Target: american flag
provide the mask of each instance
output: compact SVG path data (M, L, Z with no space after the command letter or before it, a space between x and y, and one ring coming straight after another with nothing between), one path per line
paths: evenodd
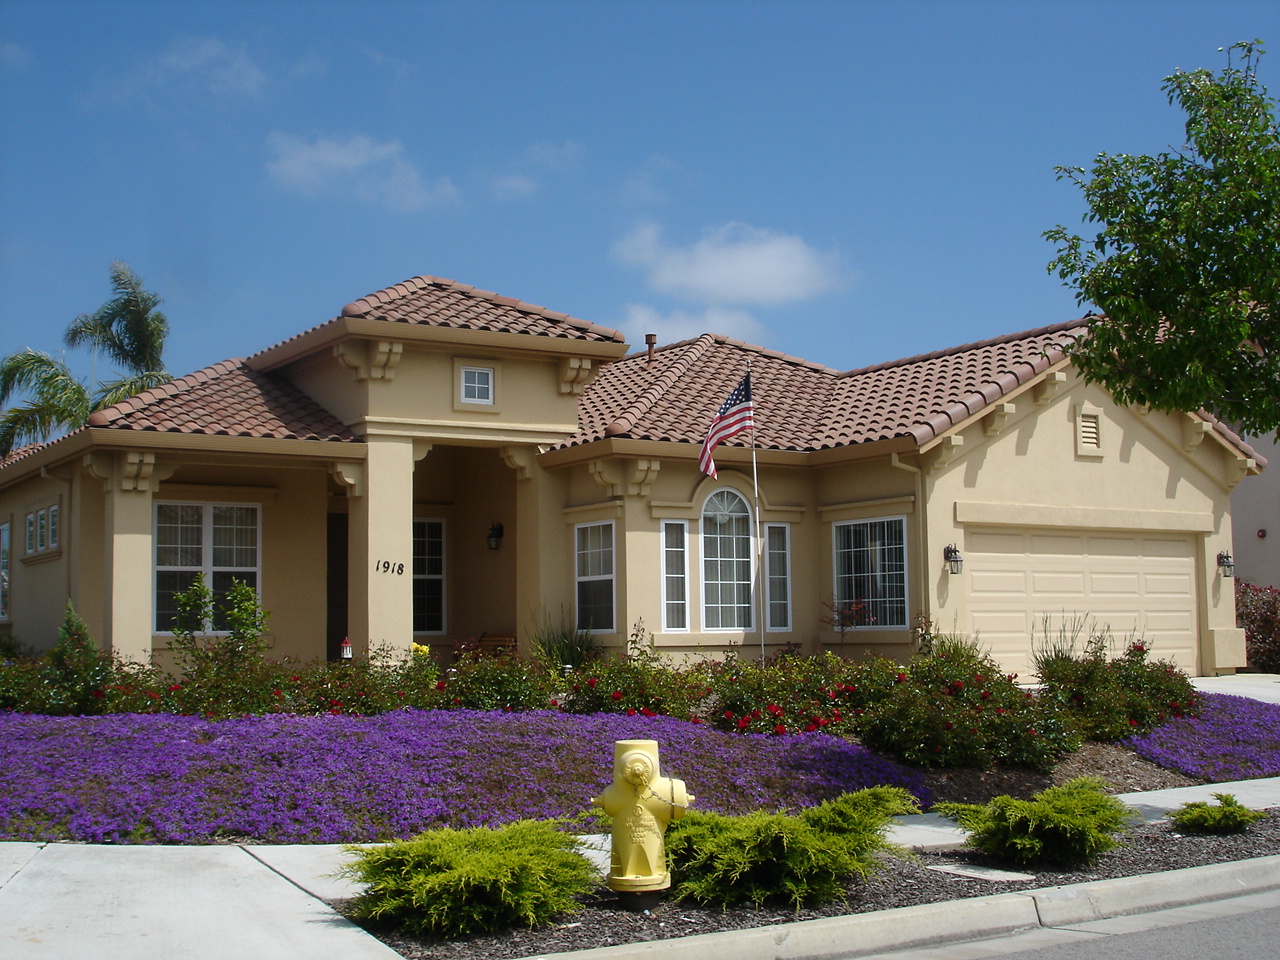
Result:
M713 419L702 447L699 458L699 469L713 478L718 476L712 454L715 447L724 441L755 426L750 377L749 372L730 394Z

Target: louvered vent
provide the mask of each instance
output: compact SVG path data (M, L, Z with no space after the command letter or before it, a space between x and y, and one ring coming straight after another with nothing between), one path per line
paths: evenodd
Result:
M1090 413L1081 413L1078 426L1079 432L1079 442L1081 447L1087 449L1100 449L1100 430L1099 415Z

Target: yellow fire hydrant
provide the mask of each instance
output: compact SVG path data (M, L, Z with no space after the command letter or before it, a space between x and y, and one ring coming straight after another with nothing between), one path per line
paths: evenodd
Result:
M695 797L687 792L684 781L660 775L658 745L654 740L624 740L615 742L613 784L591 803L602 808L613 819L611 865L607 886L621 894L639 894L654 893L669 888L671 879L666 860L664 834L669 821L682 817Z

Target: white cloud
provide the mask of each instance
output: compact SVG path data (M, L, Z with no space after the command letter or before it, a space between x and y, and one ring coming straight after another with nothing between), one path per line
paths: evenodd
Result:
M645 205L663 202L667 199L667 193L661 182L672 174L681 172L679 165L670 159L660 155L655 155L648 158L643 165L624 180L621 187L621 198L624 203Z
M0 43L0 66L15 70L25 69L30 64L30 56L26 49L15 43L4 41Z
M109 81L93 92L86 100L91 105L104 102L116 105L138 100L158 108L162 99L169 102L187 102L197 98L224 101L260 98L271 80L244 47L232 47L216 37L179 37L175 38L168 49L153 59L145 61L128 74Z
M538 185L534 179L523 174L513 174L498 177L494 179L491 185L491 189L495 199L501 200L526 198L536 192Z
M713 304L777 305L817 296L832 289L839 280L836 255L815 249L799 237L733 222L707 231L703 238L687 248L665 244L658 225L641 224L614 247L614 255L623 263L646 269L650 285L656 290Z
M494 176L490 182L490 189L494 198L499 201L525 199L538 192L542 185L541 175L568 171L579 167L585 151L581 144L571 141L561 143L541 142L530 145L519 159L507 164L510 172Z
M643 344L645 333L656 333L659 345L693 338L705 333L719 333L751 343L761 344L766 338L766 328L749 313L741 310L713 306L696 313L677 310L665 314L646 304L629 304L626 308L626 317L619 327L633 347Z
M186 80L201 87L214 96L219 98L229 96L252 98L259 96L267 81L267 75L257 65L243 48L232 48L215 37L195 38L181 37L176 39L168 51L160 57L153 71L153 79L160 83L176 80Z
M459 199L459 191L448 177L441 177L430 183L425 182L417 168L406 158L404 149L399 140L377 141L359 134L342 140L319 137L309 141L276 131L268 135L268 145L276 157L267 164L267 171L276 182L287 189L313 196L339 194L349 194L368 202L394 210L417 210L431 204L454 202Z

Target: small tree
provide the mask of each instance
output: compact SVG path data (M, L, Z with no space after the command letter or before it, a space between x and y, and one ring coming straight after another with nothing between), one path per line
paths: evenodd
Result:
M258 658L267 645L263 637L269 612L262 610L256 590L237 579L221 598L215 598L205 583L203 575L197 574L196 579L187 590L175 595L176 614L172 628L171 648L177 653L182 670L190 676L210 678L231 674Z
M1203 69L1169 75L1162 86L1170 102L1186 112L1185 147L1154 156L1098 155L1089 174L1079 167L1057 167L1058 175L1080 187L1089 206L1083 220L1101 225L1094 237L1079 237L1060 225L1045 234L1059 249L1048 269L1075 290L1078 303L1096 305L1105 315L1091 321L1088 335L1071 349L1074 362L1087 380L1105 385L1120 402L1188 412L1205 409L1256 434L1280 427L1280 136L1271 99L1255 75L1263 47L1257 40L1228 47L1226 68L1219 75Z

